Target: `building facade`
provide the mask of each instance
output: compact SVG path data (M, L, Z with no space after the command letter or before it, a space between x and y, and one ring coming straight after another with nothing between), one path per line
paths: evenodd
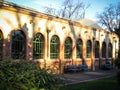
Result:
M3 60L7 59L16 60L31 60L38 61L42 67L50 67L62 74L64 66L69 65L78 65L82 64L83 61L88 65L89 69L95 70L100 69L103 64L107 61L113 63L113 59L116 57L118 49L119 40L118 36L114 33L109 32L93 26L83 24L78 20L73 21L68 19L63 18L39 12L35 10L21 6L11 3L5 2L0 4L0 59ZM93 23L96 25L98 24Z

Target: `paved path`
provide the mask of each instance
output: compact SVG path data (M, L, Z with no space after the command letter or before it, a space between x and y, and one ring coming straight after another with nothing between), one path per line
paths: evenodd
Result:
M61 76L64 77L65 81L65 84L73 84L83 82L94 80L98 79L103 78L114 76L116 75L118 70L112 69L114 70L104 70L92 71L80 72L76 72L64 74Z

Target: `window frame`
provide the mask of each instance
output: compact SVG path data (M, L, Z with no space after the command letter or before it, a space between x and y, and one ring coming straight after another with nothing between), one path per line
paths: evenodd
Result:
M91 58L91 56L92 44L90 40L88 40L86 44L86 58Z
M102 44L102 58L106 58L106 43L105 40Z
M112 47L113 49L112 43L109 43L108 46L108 57L111 58L112 58Z
M53 35L55 36L52 36L50 43L50 59L58 59L59 58L60 50L60 41L58 36L57 35Z
M11 37L11 58L14 59L25 59L26 57L26 37L23 31L19 30L16 30L12 32Z
M64 47L64 58L67 59L71 59L72 57L72 39L69 37L68 36L65 40Z
M76 58L82 58L83 56L83 43L81 39L77 39L76 46Z
M95 53L94 51L95 55L95 58L99 58L100 54L99 56L99 47L100 49L99 41L95 41Z
M43 35L40 33L36 33L33 39L33 58L36 59L43 59L44 57L44 47L45 43L44 40L45 40Z

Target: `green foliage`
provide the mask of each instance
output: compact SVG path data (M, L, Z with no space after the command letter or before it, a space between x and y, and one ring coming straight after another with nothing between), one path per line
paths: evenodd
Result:
M117 57L114 61L115 66L119 68L120 70L120 49L118 52L118 56Z
M120 86L120 71L118 71L117 74L117 81Z
M41 69L37 63L32 61L14 61L8 60L10 61L4 60L2 61L0 61L0 90L57 90L58 86L57 85L56 80L53 76L52 74L47 73L47 70L43 69Z

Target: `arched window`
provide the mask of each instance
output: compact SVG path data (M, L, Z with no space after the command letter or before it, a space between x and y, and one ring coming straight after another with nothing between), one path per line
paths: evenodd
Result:
M78 39L76 43L76 57L78 58L82 58L82 40L80 39Z
M59 51L60 47L58 46L60 46L60 42L58 37L55 35L53 36L52 36L50 44L50 58L53 59L58 59L59 57Z
M2 54L3 46L2 48L3 44L3 35L0 29L0 61L2 58Z
M105 58L106 58L106 44L107 43L103 42L102 47L102 57Z
M21 30L18 30L14 31L11 35L11 57L14 59L25 59L26 53L26 39L24 34Z
M65 59L69 59L72 58L72 41L70 37L69 37L65 40L64 47L64 57Z
M42 34L38 33L34 36L33 43L33 58L36 59L42 59L44 56L44 38Z
M99 42L97 40L95 43L95 58L99 58Z
M86 56L87 58L91 58L91 53L92 45L90 40L88 40L86 46Z
M112 58L112 44L110 42L108 45L108 57L111 58Z

